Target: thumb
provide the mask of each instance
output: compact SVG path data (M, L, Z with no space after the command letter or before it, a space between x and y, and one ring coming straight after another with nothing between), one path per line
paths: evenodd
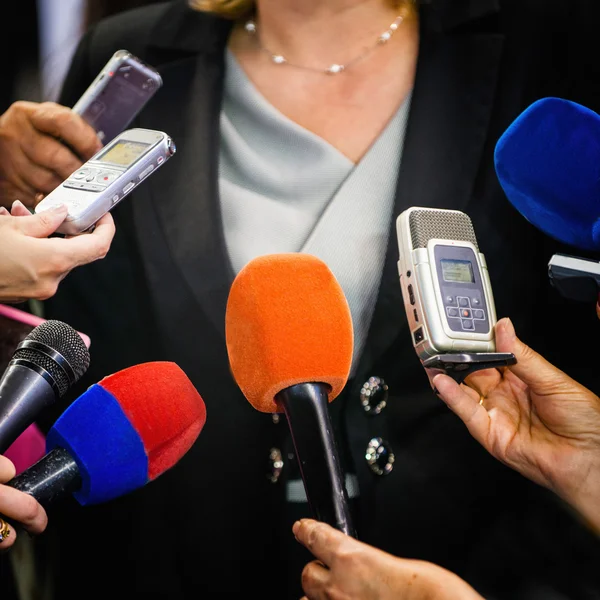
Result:
M496 325L495 331L497 352L506 352L514 354L517 360L516 364L507 368L532 389L544 389L558 382L563 382L567 376L561 371L524 343L518 338L511 320L503 317Z
M62 204L29 216L23 216L16 219L15 224L20 231L28 236L39 238L44 238L55 232L56 230L65 219L68 213L68 209L66 205Z

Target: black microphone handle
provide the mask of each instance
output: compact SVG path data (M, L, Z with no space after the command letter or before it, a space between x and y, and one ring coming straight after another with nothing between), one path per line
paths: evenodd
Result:
M30 363L25 364L11 364L4 373L0 382L0 455L4 453L26 428L33 423L41 410L55 402L59 395L49 380L49 376L44 370Z
M13 479L6 483L6 485L31 495L45 508L55 501L65 497L81 488L82 482L78 465L69 452L61 448L55 448L33 465Z
M276 400L283 408L288 421L309 505L315 519L324 522L353 537L357 537L352 522L347 493L328 408L328 398L329 386L321 383L303 383L286 388L276 395Z

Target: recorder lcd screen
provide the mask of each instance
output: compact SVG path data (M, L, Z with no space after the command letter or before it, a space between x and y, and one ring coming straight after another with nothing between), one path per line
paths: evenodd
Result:
M106 162L124 167L128 167L136 161L139 157L143 155L146 150L151 144L133 141L128 141L124 140L118 142L112 146L103 154L98 159L99 161Z
M443 279L447 282L458 283L474 283L474 279L471 261L461 260L451 260L443 259L439 262L441 263Z

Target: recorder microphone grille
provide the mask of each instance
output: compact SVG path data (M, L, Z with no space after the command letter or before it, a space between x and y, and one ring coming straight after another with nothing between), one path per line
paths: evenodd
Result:
M471 242L478 251L478 245L471 220L466 214L459 212L433 209L429 210L424 209L411 212L409 216L409 227L413 249L426 247L430 239L445 239Z

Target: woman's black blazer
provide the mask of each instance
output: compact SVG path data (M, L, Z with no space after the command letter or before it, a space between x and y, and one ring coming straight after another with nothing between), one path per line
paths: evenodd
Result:
M72 500L52 508L50 531L37 546L41 559L54 561L56 599L105 597L108 590L122 598L196 599L210 597L237 598L256 591L262 599L300 598L300 571L309 557L292 538L292 520L309 512L305 505L290 505L285 501L286 477L296 475L287 425L253 409L236 387L229 370L224 335L225 302L234 276L225 249L218 198L219 118L223 88L224 56L230 22L191 10L180 0L125 12L100 23L81 42L65 84L62 102L72 106L114 51L124 47L159 69L165 83L133 125L165 131L177 142L177 154L114 211L118 232L108 258L70 273L46 308L48 317L62 319L91 336L91 367L78 390L127 366L151 360L174 360L190 377L207 404L207 423L195 446L172 470L137 492L101 507L80 507ZM512 208L498 184L493 165L494 146L505 129L532 101L545 96L561 96L592 107L600 108L596 2L577 0L435 0L422 4L420 54L395 205L395 216L410 205L463 210L472 218L480 246L487 259L499 316L511 316L522 338L574 376L599 390L595 353L600 333L594 307L564 302L547 282L547 263L554 251L572 251L544 237ZM398 251L392 222L383 275L369 336L355 376L331 406L340 446L349 449L345 467L357 475L361 494L352 505L360 539L397 555L433 561L463 576L488 598L600 598L597 576L600 562L595 539L556 497L497 462L474 442L463 425L432 392L412 346L406 323L397 272ZM361 386L371 375L383 378L389 387L388 405L379 416L367 417L358 398ZM369 439L383 438L395 455L394 469L387 477L373 474L364 458ZM269 454L273 447L282 449L286 464L277 484L269 481Z

